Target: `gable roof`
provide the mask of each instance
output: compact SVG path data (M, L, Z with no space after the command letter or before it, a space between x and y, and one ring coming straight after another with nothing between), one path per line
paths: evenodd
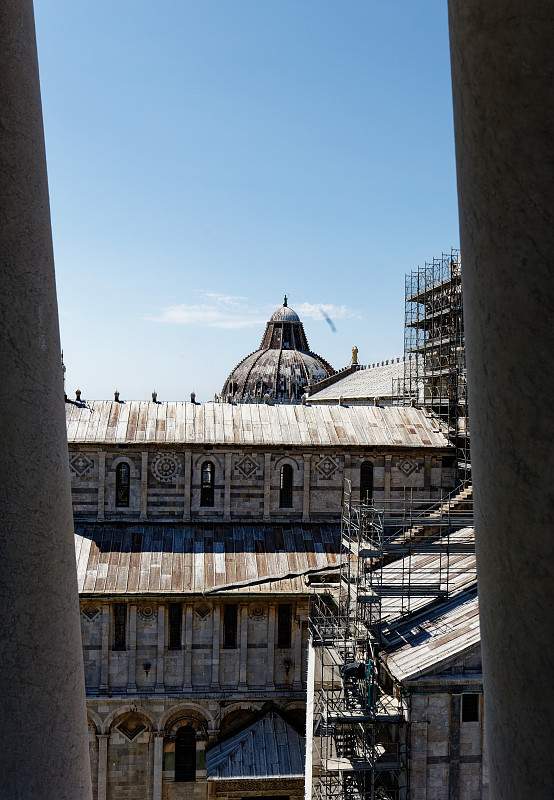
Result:
M219 591L247 593L308 593L304 575L309 571L317 572L339 565L339 525L275 525L185 524L76 524L75 541L79 592L86 595L143 594L202 594Z
M283 718L274 712L270 712L242 731L217 744L206 752L206 763L208 779L235 779L304 777L304 759L305 745L304 740Z
M432 670L436 670L445 662L468 651L480 642L479 607L476 585L472 590L461 594L438 607L396 628L395 632L400 639L400 646L386 648L382 659L393 676L400 681L416 678Z
M329 378L322 381L322 388L318 390L317 385L311 386L310 403L327 402L337 402L342 398L346 403L350 400L359 400L379 398L389 398L393 396L393 382L403 378L404 372L404 359L397 358L374 365L361 367L352 371L348 370L344 376L339 372Z
M93 401L89 403L66 402L67 435L69 443L97 444L160 445L248 445L300 447L364 447L445 448L449 445L438 424L421 409L409 407L355 407L287 405L208 403L200 405L182 402L140 402Z

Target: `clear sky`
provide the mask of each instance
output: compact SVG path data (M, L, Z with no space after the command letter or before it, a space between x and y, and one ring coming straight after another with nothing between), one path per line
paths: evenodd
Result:
M212 398L236 362L258 347L266 318L287 292L290 305L301 313L311 347L338 368L348 364L352 345L357 344L363 364L403 354L403 273L458 243L458 232L446 2L439 0L384 2L380 0L217 0L35 0L61 327L69 393L79 386L87 399L107 399L117 387L123 399L147 399L154 388L161 399ZM335 334L320 315L322 305L336 322Z

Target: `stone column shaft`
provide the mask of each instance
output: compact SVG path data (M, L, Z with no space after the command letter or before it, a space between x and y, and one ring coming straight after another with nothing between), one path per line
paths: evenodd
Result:
M293 685L293 689L302 689L302 641L303 623L302 619L293 619L292 641L294 668Z
M163 754L163 734L156 733L154 736L153 783L152 800L162 800Z
M98 748L98 761L97 784L97 800L106 800L107 796L107 777L108 755L108 748L109 734L97 734Z
M553 529L554 525L554 448L552 444L552 399L554 395L554 270L554 156L553 71L554 9L548 0L449 0L452 75L469 396L472 472L474 484L482 646L491 799L552 798L554 775L551 740L554 727L554 628L550 619L554 601Z
M42 115L32 0L4 0L0 5L0 351L1 488L0 591L6 607L0 618L3 687L0 691L0 797L33 800L91 800L89 748L86 719L83 659L80 628L61 358Z

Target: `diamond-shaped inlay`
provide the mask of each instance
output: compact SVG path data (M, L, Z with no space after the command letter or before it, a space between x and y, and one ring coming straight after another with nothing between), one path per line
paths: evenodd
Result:
M247 455L238 461L235 465L235 469L245 478L249 478L255 473L259 466L257 461L251 457Z
M401 471L406 477L410 476L412 473L418 469L418 465L414 462L409 460L405 460L398 463L398 467Z
M136 714L131 714L125 718L123 722L118 725L118 730L130 741L134 740L139 734L146 730L146 726L140 716Z
M339 467L338 463L335 460L328 456L324 456L316 465L316 470L326 479L332 478Z
M204 619L209 615L211 610L209 606L205 605L200 605L195 608L195 612L199 618L203 620Z
M69 462L71 471L80 478L84 477L91 473L94 467L94 461L82 453L79 453L70 458L70 462Z
M100 614L100 608L91 606L82 607L81 611L87 620L92 621Z

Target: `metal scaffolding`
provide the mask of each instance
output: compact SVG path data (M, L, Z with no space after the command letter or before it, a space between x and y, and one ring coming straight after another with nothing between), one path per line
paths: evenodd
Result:
M365 503L353 502L350 481L345 484L341 531L341 570L338 590L313 595L310 619L311 640L314 651L314 714L312 770L312 796L319 800L407 800L409 796L408 763L408 711L402 689L384 670L380 656L389 639L394 637L394 625L407 616L434 603L442 602L469 577L465 555L474 552L472 489L466 483L439 502L407 491L403 498Z
M399 403L413 403L426 409L446 424L450 440L456 447L456 464L460 480L468 479L471 473L469 439L467 389L463 311L462 272L459 250L452 249L406 275L405 286L404 375L394 383L393 392Z

